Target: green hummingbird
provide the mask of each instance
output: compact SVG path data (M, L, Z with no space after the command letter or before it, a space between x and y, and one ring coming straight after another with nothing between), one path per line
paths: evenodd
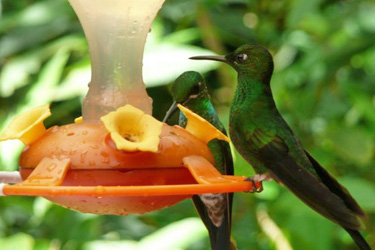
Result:
M233 194L223 193L225 194L206 194L193 196L193 201L197 210L209 233L211 248L217 250L224 250L233 249L234 243L231 243L231 215ZM172 86L172 94L174 101L162 122L166 122L173 114L177 109L177 104L183 105L208 121L224 134L226 134L226 130L220 121L210 99L206 84L203 78L198 72L192 71L188 71L180 75L175 81ZM223 140L213 139L207 144L214 157L214 166L218 169L220 173L227 175L232 175L234 174L232 157L229 144ZM179 125L185 128L187 120L181 111L179 119Z
M246 161L251 164L258 175L253 178L260 181L270 177L284 185L306 204L320 214L343 227L349 233L360 249L365 250L371 249L358 230L364 229L363 221L365 214L346 188L339 184L335 178L331 175L303 148L300 141L277 110L271 91L270 82L273 71L273 58L267 49L259 45L243 45L227 56L197 56L190 59L203 60L214 60L227 63L235 69L238 75L238 83L230 112L229 132L234 146Z

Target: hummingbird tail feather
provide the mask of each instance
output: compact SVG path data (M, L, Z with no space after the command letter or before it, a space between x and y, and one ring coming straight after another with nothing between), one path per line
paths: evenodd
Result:
M344 228L349 234L354 241L361 250L372 250L368 243L366 241L360 233L359 231L351 229L345 228Z

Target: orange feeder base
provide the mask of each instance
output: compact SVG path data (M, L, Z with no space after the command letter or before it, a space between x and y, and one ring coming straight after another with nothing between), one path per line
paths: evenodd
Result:
M50 128L41 138L25 148L20 159L20 173L23 181L17 184L0 185L0 194L9 195L41 196L67 208L87 213L124 215L129 214L141 214L161 209L175 204L196 194L211 193L225 193L243 191L252 191L254 188L251 181L245 181L245 177L241 177L221 175L212 164L213 158L206 144L180 127L171 127L164 124L160 138L159 149L156 153L148 152L127 152L116 149L108 133L101 124L88 124L82 123ZM257 183L255 188L259 188L261 184Z

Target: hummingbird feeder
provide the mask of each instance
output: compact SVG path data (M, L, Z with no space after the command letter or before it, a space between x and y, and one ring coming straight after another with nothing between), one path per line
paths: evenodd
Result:
M205 120L184 107L178 106L188 119L186 129L176 126L170 126L152 117L152 101L146 92L142 77L142 59L145 42L153 19L165 0L69 0L82 23L90 49L92 76L88 93L83 102L82 117L76 119L75 123L46 129L42 121L51 115L48 105L37 107L16 117L0 136L0 141L15 139L20 140L26 145L19 159L20 172L0 172L0 195L41 196L59 205L86 213L123 215L130 214L138 214L158 210L175 204L196 194L209 193L224 193L255 190L261 184L248 181L244 177L221 175L213 165L214 159L207 145L209 141L215 138L229 141L227 137Z

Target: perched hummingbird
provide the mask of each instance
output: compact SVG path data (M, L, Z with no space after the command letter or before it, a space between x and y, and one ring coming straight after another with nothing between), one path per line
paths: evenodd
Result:
M193 196L193 201L197 210L209 233L211 248L217 250L228 250L234 248L231 245L231 214L233 194L222 193L224 194L206 194ZM177 109L177 104L180 104L188 108L208 121L224 134L226 134L225 128L218 118L217 114L211 102L206 84L203 78L198 72L188 71L178 77L172 86L172 94L174 102L163 120L165 123ZM214 166L218 169L220 173L227 175L233 175L233 162L229 144L223 140L214 139L209 142L208 146L214 157ZM179 119L179 126L186 127L186 119L181 111Z
M364 229L363 219L365 214L346 188L339 184L336 179L327 172L302 146L299 140L277 110L270 87L270 81L273 71L273 59L268 50L258 45L243 45L227 56L200 56L190 58L200 60L214 60L224 62L233 67L238 72L238 83L230 112L230 136L235 147L245 160L250 163L258 174L258 181L268 176L283 184L300 199L317 212L334 222L340 225L349 233L360 249L365 250L371 249L358 230Z

